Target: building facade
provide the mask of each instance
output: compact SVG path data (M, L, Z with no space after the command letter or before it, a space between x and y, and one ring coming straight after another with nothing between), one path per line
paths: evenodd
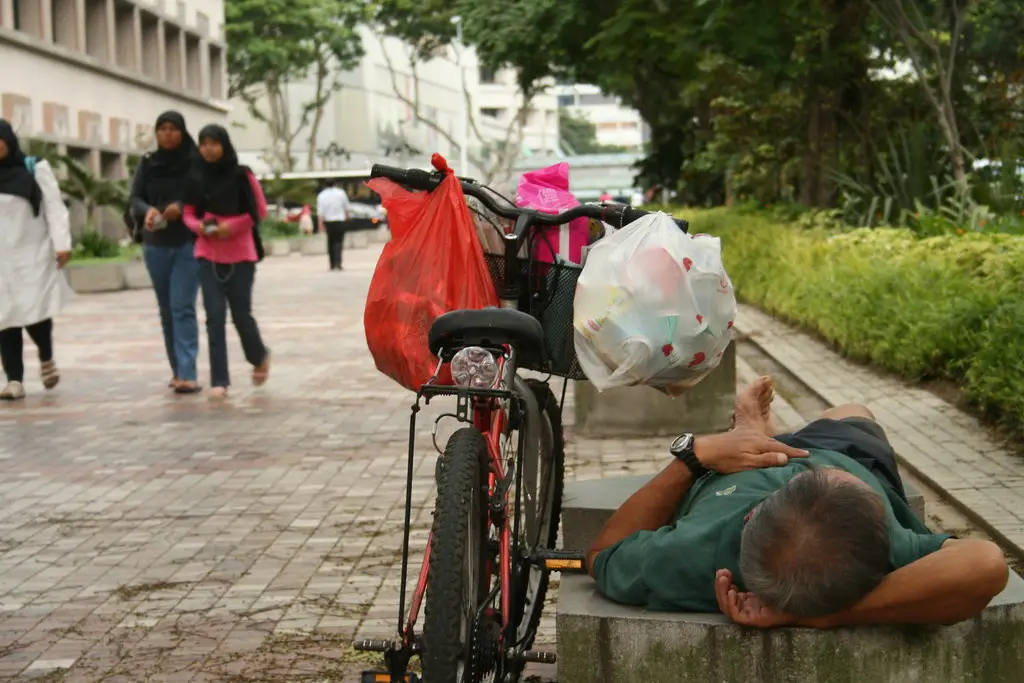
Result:
M204 123L226 121L228 108L225 57L223 0L0 0L0 115L10 121L20 136L48 141L101 177L116 179L127 176L127 157L152 148L154 119L164 110L175 109L183 114L194 134Z
M440 51L433 59L410 64L410 48L397 38L378 36L370 27L360 28L365 55L353 70L337 74L341 88L329 100L316 138L310 141L309 128L298 135L291 149L294 171L367 169L374 163L426 167L434 151L443 155L456 167L459 161L463 111L469 101L468 145L472 158L485 158L484 148L505 140L516 97L515 81L509 75L481 72L474 51L453 46ZM268 157L267 127L255 119L241 100L232 101L231 123L241 159L260 173L274 172ZM558 143L556 98L542 94L529 114L522 141L524 150L549 148ZM298 121L303 104L313 100L315 81L289 84L289 103L292 121ZM483 168L457 169L460 174L482 177Z
M623 105L618 98L603 94L597 86L584 84L560 83L549 90L550 94L557 99L557 105L574 115L587 119L596 126L597 140L599 144L625 148L628 152L640 152L650 136L639 112Z

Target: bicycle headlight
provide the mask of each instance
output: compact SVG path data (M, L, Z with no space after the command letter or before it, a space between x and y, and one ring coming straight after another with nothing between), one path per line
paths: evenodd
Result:
M492 353L481 347L466 347L455 354L451 362L451 375L456 385L468 388L485 389L492 388L496 383L499 372L498 364Z

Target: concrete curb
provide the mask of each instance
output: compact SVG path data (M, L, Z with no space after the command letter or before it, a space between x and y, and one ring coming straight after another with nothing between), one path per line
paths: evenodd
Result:
M922 469L913 465L897 451L896 454L900 467L905 469L924 482L950 504L1004 547L1008 549L1020 559L1024 561L1024 547L1014 542L984 517L976 512L966 503L960 500L953 491L943 486ZM743 336L744 340L757 348L775 363L782 367L811 393L828 406L835 407L835 404L813 386L799 371L793 370L760 342L757 335L746 331L742 323L737 322L735 326L737 333Z

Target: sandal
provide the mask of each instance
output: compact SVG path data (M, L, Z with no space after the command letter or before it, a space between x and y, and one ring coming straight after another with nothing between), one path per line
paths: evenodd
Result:
M228 398L228 389L225 387L212 387L207 393L208 398L211 400L224 400Z
M172 377L168 384L168 388L173 389L177 389L177 388L180 384L180 382L176 377Z
M177 383L174 387L174 393L180 395L190 395L199 393L202 391L202 387L196 382L186 380Z
M262 363L254 368L252 375L252 379L253 385L258 387L264 385L269 378L271 354L270 348L266 349L265 357Z
M54 360L41 362L41 367L40 374L43 386L46 390L50 390L57 386L60 380L60 373Z

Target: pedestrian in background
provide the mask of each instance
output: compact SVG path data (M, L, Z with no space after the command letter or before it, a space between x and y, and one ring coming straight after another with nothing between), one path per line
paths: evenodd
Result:
M259 233L259 223L267 214L267 204L262 188L250 169L240 165L227 130L221 126L213 124L203 127L198 136L200 157L187 193L184 215L185 224L197 235L195 254L199 261L200 279L206 316L211 375L210 398L226 399L230 384L226 335L226 323L228 308L241 341L246 360L253 366L252 382L258 387L266 382L270 371L270 350L265 346L252 311L252 297L256 265L263 257L263 248Z
M47 161L27 158L21 149L19 140L12 127L6 120L0 119L0 359L7 383L0 393L0 399L9 401L24 399L23 329L28 334L38 349L42 384L46 390L54 388L61 378L54 359L52 318L73 298L73 292L60 271L71 257L72 242L68 211L52 169Z
M167 111L157 118L155 128L158 150L143 157L135 174L131 194L131 208L136 221L143 223L141 233L145 263L152 281L158 305L167 355L172 371L170 386L178 394L194 394L201 390L197 378L198 330L196 307L199 285L199 265L195 255L195 236L182 221L185 197L191 172L197 160L196 144L187 129L184 117L176 111Z
M345 224L349 216L351 207L349 198L346 192L337 186L335 180L328 179L324 190L320 192L317 198L317 213L321 231L325 231L327 236L330 271L342 271L342 258L345 229Z

